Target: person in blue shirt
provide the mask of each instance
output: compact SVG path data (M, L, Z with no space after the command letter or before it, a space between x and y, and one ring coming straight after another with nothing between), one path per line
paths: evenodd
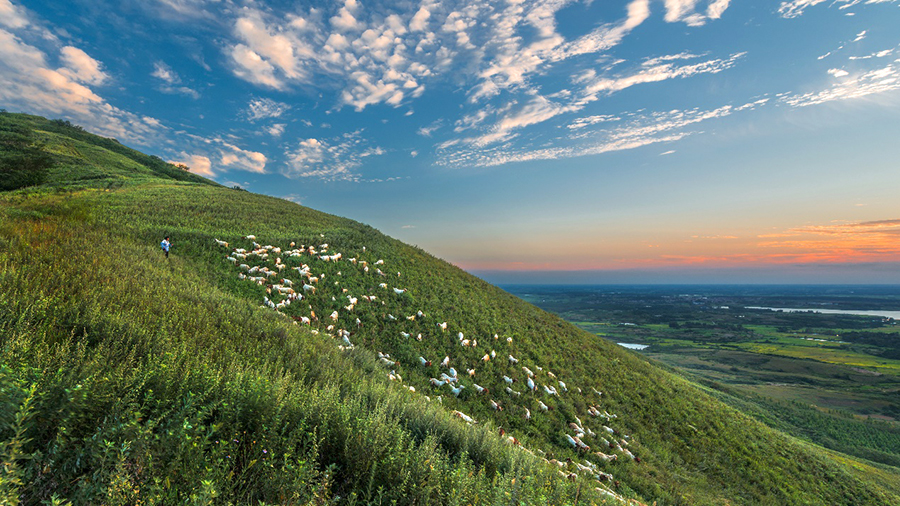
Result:
M162 242L161 241L160 245L164 253L166 258L168 258L169 254L170 247L171 245L169 240L169 236L166 236Z

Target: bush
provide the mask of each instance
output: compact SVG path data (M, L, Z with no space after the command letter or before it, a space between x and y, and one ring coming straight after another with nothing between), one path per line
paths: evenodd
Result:
M50 155L42 150L42 147L34 142L31 132L24 128L14 125L0 127L0 191L4 191L42 184L46 180L47 170L52 164L52 159Z

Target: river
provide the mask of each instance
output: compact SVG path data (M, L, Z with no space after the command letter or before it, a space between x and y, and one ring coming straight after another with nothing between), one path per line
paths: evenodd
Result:
M838 314L883 317L888 317L896 320L900 320L900 311L878 310L855 310L817 309L784 308L768 307L746 306L745 309L751 309L768 310L788 312L811 312L826 314Z

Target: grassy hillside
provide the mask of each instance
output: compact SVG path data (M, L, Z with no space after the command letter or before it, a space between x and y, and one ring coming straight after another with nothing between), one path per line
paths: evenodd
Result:
M620 503L611 496L661 504L892 504L900 501L898 474L795 440L730 408L699 387L530 305L422 251L382 235L370 227L273 198L177 178L86 134L44 129L34 134L59 161L43 186L0 194L0 414L1 502L69 500L75 504L396 502L405 504L508 503ZM287 298L266 287L288 277L305 297L277 311L264 307L263 296L278 304ZM244 278L239 263L276 270L278 257L287 267L261 285ZM234 248L255 249L248 235L283 252L226 261ZM429 381L457 369L460 397ZM590 451L575 451L566 438L576 434L570 423L582 425ZM157 244L164 235L172 236L172 258L164 260ZM0 121L44 125L38 118L3 114ZM536 391L529 391L524 366L533 371ZM456 410L478 421L471 426L451 414ZM293 269L307 265L316 283ZM616 418L592 417L591 407ZM596 451L618 457L606 463ZM336 262L321 258L341 253Z

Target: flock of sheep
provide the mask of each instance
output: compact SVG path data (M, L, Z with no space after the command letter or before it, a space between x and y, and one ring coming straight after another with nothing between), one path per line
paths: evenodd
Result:
M331 253L329 244L299 245L292 241L287 248L257 244L254 234L242 237L253 247L233 248L227 242L214 239L218 246L232 250L225 259L238 267L238 278L259 285L264 306L291 316L296 324L309 325L313 334L323 334L335 339L342 350L353 349L351 338L364 324L360 317L396 306L395 301L388 307L385 298L397 298L404 309L413 299L406 288L387 285L390 279L402 279L402 273L386 274L384 260L363 260L372 256L363 246L357 256L350 258L341 253ZM486 336L480 344L476 337L467 337L463 331L449 332L449 322L432 321L435 338L418 331L429 318L420 308L405 315L384 314L377 320L383 322L382 332L395 332L404 340L444 339L453 341L467 352L444 356L436 368L441 374L428 380L439 403L445 393L458 397L469 388L494 411L516 409L526 421L554 408L543 401L570 394L568 386L552 372L536 365L528 367L512 354L514 346L513 337ZM594 430L577 415L562 437L582 458L582 462L542 458L547 462L559 467L559 472L568 479L575 479L578 472L601 482L598 492L625 502L623 498L606 484L618 486L618 482L599 466L621 458L641 462L628 448L630 437L609 426L617 416L602 410L596 403L589 406L584 417L596 426ZM435 369L431 358L419 355L413 363L403 364L388 354L378 351L379 361L389 370L388 379L402 383L403 377L397 372L401 365L418 368L428 378ZM355 293L341 287L342 281L358 275L371 276L380 283L369 283L368 293ZM505 373L492 380L478 372L479 364L500 363ZM339 263L341 269L327 278L323 268L325 263ZM452 414L469 424L478 423L473 417L455 409ZM518 440L501 429L501 435L510 443L525 449ZM477 382L501 386L503 395L486 387ZM592 388L592 395L598 403L603 393ZM463 364L467 354L473 363ZM416 391L413 386L404 385L411 393ZM574 387L579 394L585 395L581 388ZM321 309L318 315L314 303Z

